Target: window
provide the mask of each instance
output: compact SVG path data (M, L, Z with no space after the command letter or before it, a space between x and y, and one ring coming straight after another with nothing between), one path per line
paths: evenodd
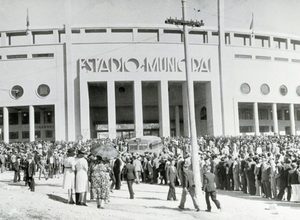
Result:
M29 124L29 113L27 112L22 112L22 124Z
M49 86L45 84L41 84L41 86L40 84L37 90L38 95L41 97L45 97L49 95L50 93L50 88Z
M265 95L269 94L270 90L270 87L266 84L262 84L260 90L261 88L261 92L264 96Z
M18 85L14 86L13 86L11 90L11 96L16 99L17 99L23 96L24 91L22 87Z
M35 133L35 137L37 138L41 138L41 131L40 130L36 130Z
M279 120L283 120L282 111L283 110L277 110L277 119Z
M241 83L240 89L243 94L249 94L251 90L250 86L248 85L250 84L244 83L242 85Z
M200 113L200 119L203 120L207 120L207 112L206 107L202 107Z
M29 139L29 132L27 131L23 131L22 134L22 139Z
M18 113L9 113L9 124L11 125L15 125L19 124L18 115Z
M46 130L45 133L45 137L48 138L52 138L53 136L53 131L51 130Z
M240 133L246 133L253 132L253 126L240 126Z
M239 111L239 119L242 120L253 120L253 110L251 109L240 108Z
M290 120L290 117L289 110L284 110L284 120Z
M40 118L41 115L39 111L35 111L34 113L35 117L34 115L35 119L35 124L40 124L40 122L41 116Z
M259 120L269 120L269 113L268 109L259 109Z
M280 89L280 93L283 97L284 96L287 94L288 90L286 86L285 85L281 85L279 91Z
M269 132L270 131L269 126L259 126L259 132Z
M53 122L53 112L51 111L44 111L44 122L47 124L52 124Z
M3 125L3 113L0 113L0 125Z
M299 121L300 121L300 110L296 110L296 120ZM0 120L1 120L1 119L0 118ZM0 122L0 124L1 124L1 123Z
M296 91L297 95L300 96L300 86L297 86Z
M9 132L9 139L18 139L19 137L19 136L18 132Z

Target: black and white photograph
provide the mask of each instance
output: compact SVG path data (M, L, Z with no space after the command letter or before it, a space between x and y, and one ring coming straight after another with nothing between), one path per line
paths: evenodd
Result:
M197 220L276 220L297 219L300 215L300 0L0 0L0 220Z

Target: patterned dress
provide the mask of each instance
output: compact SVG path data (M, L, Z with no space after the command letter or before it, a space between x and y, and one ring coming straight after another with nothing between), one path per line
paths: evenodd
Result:
M96 164L92 167L93 171L91 172L92 190L94 195L97 195L97 198L100 199L107 201L109 200L110 185L109 187L110 181L109 172L109 168L107 165L101 164Z

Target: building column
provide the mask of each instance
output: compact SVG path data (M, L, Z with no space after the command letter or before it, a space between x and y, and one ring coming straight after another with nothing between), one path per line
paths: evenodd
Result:
M176 136L181 136L180 127L180 118L179 107L177 104L175 107L175 126Z
M115 82L113 81L107 81L107 98L108 116L108 126L109 138L111 139L115 139L116 137L116 110L115 91Z
M29 141L31 142L35 141L35 117L34 119L35 113L33 112L35 112L34 108L31 104L31 106L29 106Z
M9 143L9 112L7 107L3 107L3 131L4 129L3 134L3 139L5 143Z
M259 135L259 122L258 107L258 103L256 102L253 103L254 115L254 124L255 128L254 126L255 135Z
M140 137L143 136L143 112L142 93L142 83L139 79L138 81L134 81L134 109L135 119L134 117L135 123L135 129L136 137Z
M161 81L159 84L158 88L159 92L158 90L159 97L158 95L159 103L159 114L160 132L160 136L165 137L169 137L170 135L170 126L169 107L169 100L168 85L168 81Z
M277 109L277 105L278 104L274 103L272 105L272 110L273 122L273 126L274 134L277 134L275 135L279 134L278 122Z
M188 106L188 99L187 90L187 86L186 82L183 82L182 85L182 97L183 113L183 121L184 135L185 137L189 137L190 135L189 117Z
M295 116L294 109L294 105L295 104L291 103L289 105L290 118L291 134L294 135L296 134L295 123Z
M81 80L80 78L80 120L81 136L83 140L85 140L90 139L91 135L90 126L90 106L89 99L88 84L85 80Z

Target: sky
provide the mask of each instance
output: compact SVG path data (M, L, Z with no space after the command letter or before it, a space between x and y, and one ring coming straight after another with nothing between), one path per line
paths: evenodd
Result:
M72 26L103 26L121 26L126 25L131 26L152 25L163 26L166 18L171 16L181 18L181 0L6 0L0 0L0 31L26 29L26 11L28 7L29 12L30 28L37 28L60 27L67 22L66 9L71 9L71 20ZM257 31L271 32L296 35L300 35L300 0L225 0L225 6L224 16L225 22L225 29L241 29L245 30L249 29L251 21L252 13L254 14L254 30ZM192 19L203 20L206 27L217 27L217 0L188 0L187 5L188 17ZM72 7L67 7L69 2Z

